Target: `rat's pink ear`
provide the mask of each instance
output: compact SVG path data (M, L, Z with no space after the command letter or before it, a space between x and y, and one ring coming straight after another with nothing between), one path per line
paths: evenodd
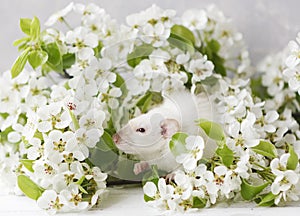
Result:
M162 134L164 138L171 138L173 135L174 134L179 131L179 124L177 120L173 119L166 119L161 122L161 134Z

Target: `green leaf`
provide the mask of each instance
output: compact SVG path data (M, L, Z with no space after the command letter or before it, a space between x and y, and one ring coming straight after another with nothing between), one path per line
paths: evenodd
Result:
M210 40L207 44L207 45L213 53L217 53L220 49L220 47L221 47L219 42L217 40L214 39Z
M45 64L47 62L48 58L48 54L46 52L42 51L31 51L28 56L28 61L33 68L34 69L35 69L41 65Z
M251 185L244 179L242 179L241 190L241 194L243 198L243 199L247 200L251 200L253 199L262 191L271 183L267 182L267 183L257 186Z
M136 106L138 106L142 113L146 113L147 112L150 105L151 105L152 99L152 92L148 91L136 104Z
M28 177L24 175L19 175L17 179L18 185L18 186L23 193L28 197L34 200L36 200L41 196L44 191L44 189L40 187L35 183Z
M257 202L259 206L269 207L274 205L274 201L277 196L278 195L274 195L272 192L268 192L270 193L259 196L259 198L255 200L256 202L256 204Z
M180 132L178 132L173 135L169 143L169 147L174 156L177 156L183 153L187 152L187 150L185 146L186 142L185 141L188 136L188 134Z
M23 51L21 55L17 58L13 65L11 69L11 73L12 77L13 78L17 77L23 70L28 59L28 55L29 55L30 48L29 47Z
M56 66L62 63L62 58L59 47L58 46L56 42L52 42L54 43L45 44L47 45L42 46L43 50L48 54L48 62L55 66Z
M218 52L220 49L220 44L217 40L213 39L209 41L208 40L205 44L204 42L201 47L197 49L202 53L202 54L207 55L208 60L212 61L215 67L214 66L214 71L219 74L223 76L226 76L226 69L224 65L225 61L225 59L221 57L218 53Z
M71 67L75 62L76 58L75 59L75 54L73 53L66 53L68 54L64 54L62 57L63 67L63 69L67 69Z
M97 148L102 151L106 152L107 151L111 151L118 152L118 149L113 141L113 140L110 134L106 131L105 130L101 138L100 137L100 141L97 143L96 148Z
M20 159L20 161L25 168L31 172L35 172L34 171L32 167L35 160L24 159Z
M194 35L189 29L182 25L178 25L176 24L172 26L171 30L171 34L175 35L180 38L184 40L185 41L190 41L194 46L195 42L195 37Z
M116 75L116 81L112 84L115 86L119 88L121 88L124 84L125 86L125 82L121 75L119 73L115 73Z
M21 44L25 44L30 41L30 38L29 37L25 37L14 41L13 44L13 46L19 46Z
M233 163L234 159L234 154L232 150L228 148L229 147L225 144L221 147L220 147L216 150L216 154L220 157L222 162L226 167L230 167Z
M100 58L101 56L101 51L103 47L103 43L100 41L99 40L98 46L94 48L95 57Z
M193 197L193 204L192 208L202 208L206 207L207 200L202 198L197 197Z
M299 159L298 156L294 150L294 149L290 144L289 146L289 152L290 156L287 162L287 169L291 170L295 170L297 167L299 163Z
M134 68L137 65L144 59L147 59L154 49L150 44L143 44L134 48L133 52L132 52L127 55L127 61L128 65L129 65Z
M77 118L71 110L69 110L69 114L71 118L74 125L75 130L78 130L80 128L78 119Z
M226 76L227 72L226 73L226 69L224 65L225 61L223 58L218 55L214 54L212 60L211 60L214 64L215 67L214 70L217 74L219 74L223 76Z
M188 51L192 53L194 52L194 48L195 40L194 34L187 28L181 25L177 25L177 24L173 26L172 25L170 37L169 36L168 41L171 45L176 47L184 51Z
M82 193L87 194L89 193L80 185L78 185L78 188Z
M157 165L152 165L150 170L145 173L142 180L142 185L143 185L147 184L145 183L150 181L153 182L157 187L158 183L160 176L163 176L167 174L168 173L161 173L158 169Z
M277 157L277 152L276 148L272 143L265 141L262 140L258 145L251 148L253 151L257 153L270 158L274 158Z
M145 194L144 195L144 201L147 202L155 200L154 198L150 197Z
M34 17L31 22L30 27L30 35L33 41L37 41L39 39L40 35L40 22L38 18L36 17Z
M20 27L21 29L25 34L30 35L30 29L32 20L28 18L21 18L20 21Z
M214 122L209 121L205 119L200 119L199 121L199 125L204 131L207 135L209 137L214 140L218 141L222 141L225 140L225 137L223 129L220 124L218 124Z

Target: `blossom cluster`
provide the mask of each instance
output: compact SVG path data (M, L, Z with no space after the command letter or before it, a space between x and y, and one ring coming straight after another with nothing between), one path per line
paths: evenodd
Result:
M135 158L117 149L111 136L129 119L147 111L161 102L163 95L178 89L186 89L194 94L205 92L214 103L216 115L215 122L201 120L197 123L207 136L196 134L179 134L180 139L173 140L182 152L173 152L177 162L183 166L168 181L158 176L147 181L144 186L145 200L151 205L164 210L184 211L190 209L207 207L226 199L234 200L240 197L246 200L253 200L262 205L279 205L284 202L298 200L300 193L300 176L299 159L300 155L299 126L293 115L299 109L298 98L299 94L300 40L290 42L289 49L274 57L268 57L258 70L263 72L262 79L254 82L248 78L253 74L248 52L241 33L236 30L229 19L213 5L202 10L190 9L178 17L175 10L164 10L155 5L141 12L127 16L126 24L119 24L101 8L94 4L87 5L70 3L67 7L51 16L45 24L48 28L41 32L38 19L21 19L21 29L27 36L15 42L23 52L16 61L10 72L3 73L0 77L0 182L5 183L11 192L22 193L37 201L38 206L52 213L66 211L82 211L97 205L106 193L106 181L108 174L121 179L126 171L132 174L133 166L121 166L125 159ZM218 146L212 158L203 157L207 142L212 142ZM79 18L79 23L73 28L67 19L71 14ZM27 62L33 67L34 71L22 70ZM59 23L65 24L68 30L59 30Z

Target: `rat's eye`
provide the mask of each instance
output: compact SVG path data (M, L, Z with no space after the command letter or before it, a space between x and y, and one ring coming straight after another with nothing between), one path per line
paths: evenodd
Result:
M143 128L139 128L135 131L137 132L144 133L146 130Z

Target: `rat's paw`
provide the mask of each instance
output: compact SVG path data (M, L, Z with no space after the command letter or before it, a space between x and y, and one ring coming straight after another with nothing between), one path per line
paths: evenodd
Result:
M175 173L170 173L166 175L165 178L166 182L169 183L173 181L175 177Z
M137 175L146 170L149 168L149 164L147 162L143 161L140 162L135 164L134 167L133 171L135 175Z

